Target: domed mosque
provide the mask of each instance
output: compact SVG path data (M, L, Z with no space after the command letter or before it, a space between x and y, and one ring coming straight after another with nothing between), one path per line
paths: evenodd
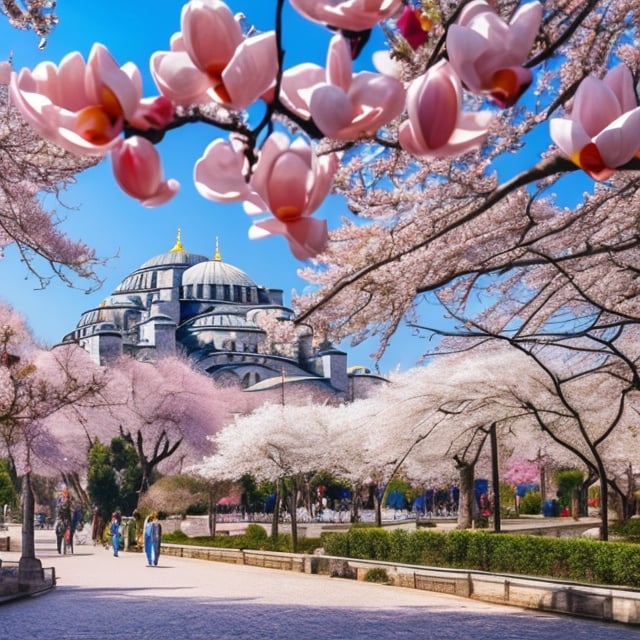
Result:
M266 313L283 321L293 319L293 311L283 305L283 290L260 286L242 270L222 260L217 239L214 258L188 252L184 247L178 230L177 241L171 249L148 260L124 279L100 305L83 313L75 329L63 338L62 343L75 342L89 352L96 363L104 365L126 354L141 360L154 360L159 357L181 353L187 355L196 367L223 384L237 384L249 391L258 391L290 384L318 385L343 399L359 397L384 380L360 365L347 369L347 354L332 347L316 350L312 346L312 337L308 329L299 330L295 344L267 344L266 331L260 327L260 317Z

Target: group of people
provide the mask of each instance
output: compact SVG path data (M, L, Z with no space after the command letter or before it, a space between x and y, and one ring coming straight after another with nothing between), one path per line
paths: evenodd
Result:
M143 531L143 544L148 566L157 566L160 553L161 527L155 514L151 514L144 520ZM118 512L113 512L109 527L109 531L111 538L111 543L114 557L118 557L123 538L123 528L121 516Z
M57 550L59 554L73 553L74 535L83 525L83 511L79 504L74 505L66 504L60 509L54 526L56 538Z

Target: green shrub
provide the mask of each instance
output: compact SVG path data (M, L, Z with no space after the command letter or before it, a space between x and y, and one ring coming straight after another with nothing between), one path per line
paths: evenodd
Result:
M385 584L389 582L389 577L387 572L385 568L379 567L378 567L367 570L363 578L365 582L381 583Z
M610 532L613 536L621 537L630 542L640 542L640 518L634 518L624 521L613 523L610 528Z
M525 494L522 499L520 505L520 514L537 515L541 513L542 509L542 497L540 492L534 491L530 491Z
M640 587L640 545L582 539L551 538L536 536L497 534L479 531L452 531L448 533L420 530L409 533L389 532L377 529L354 529L346 533L336 533L324 539L325 552L329 555L398 562L428 566L458 568L554 578L605 585Z

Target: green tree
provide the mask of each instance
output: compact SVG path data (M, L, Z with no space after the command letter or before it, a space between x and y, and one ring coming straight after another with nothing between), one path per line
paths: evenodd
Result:
M18 495L13 484L10 474L3 464L0 464L0 521L2 520L3 514L2 508L3 508L5 504L9 506L14 509L18 502Z
M115 471L112 465L112 453L110 448L97 440L92 446L89 452L88 485L88 492L91 499L98 511L98 515L107 521L111 513L119 505L119 490Z
M139 458L134 446L121 437L117 437L112 439L110 448L111 452L111 464L115 471L119 489L119 505L122 511L127 514L131 514L138 507L139 494L139 490L142 480L142 470Z

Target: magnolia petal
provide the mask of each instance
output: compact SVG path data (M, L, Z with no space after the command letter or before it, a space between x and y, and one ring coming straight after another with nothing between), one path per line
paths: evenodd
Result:
M317 85L325 83L326 79L326 74L324 68L311 63L303 63L285 71L282 77L280 92L280 99L285 106L299 116L305 119L310 119L309 104L313 91Z
M571 119L580 123L590 138L594 137L622 114L620 103L611 88L601 80L593 76L587 76L580 84L575 96Z
M333 153L321 156L317 159L314 166L315 170L315 179L308 197L307 205L304 214L309 215L315 211L322 203L330 193L333 183L334 176L339 166L339 160L337 155Z
M341 88L326 84L315 88L310 101L310 112L313 120L324 135L330 138L337 134L342 128L348 126L352 120L353 112L353 107L346 93Z
M310 218L303 218L289 224L285 224L274 218L264 220L255 222L249 230L249 239L262 239L272 235L280 235L284 236L294 257L299 260L303 261L314 257L325 249L328 241L327 221Z
M228 6L224 2L200 0L193 0L184 5L181 17L182 44L196 67L207 74L216 68L220 73L235 53L236 48L243 40L242 30Z
M128 121L130 125L140 130L155 129L161 129L169 124L173 120L174 112L173 104L171 100L165 96L160 96L155 98L149 98L141 100L132 118Z
M468 113L461 113L456 128L453 132L447 143L437 150L436 157L448 157L462 154L480 147L486 138L489 126L494 116L491 112L485 111L486 112Z
M298 0L291 0L291 6L308 19L342 29L354 31L362 31L370 29L382 20L392 17L402 10L402 0Z
M180 186L175 180L167 181L163 179L160 157L153 144L137 135L123 141L113 149L111 155L113 172L117 182L124 192L136 199L140 200L143 205L148 207L157 206L166 202L176 194Z
M162 182L155 194L151 197L140 201L143 206L150 208L156 207L164 204L174 197L179 192L180 184L176 179L169 179L169 180Z
M179 105L188 105L202 101L209 84L207 76L194 66L186 52L155 52L151 58L150 65L153 78L160 93Z
M327 57L326 78L328 83L338 87L347 93L352 82L353 66L349 45L346 39L340 34L336 34L330 41Z
M450 26L447 33L446 44L450 62L464 85L472 92L479 93L483 90L483 80L478 73L477 60L487 48L487 41L480 35L474 31L454 24Z
M435 149L444 145L451 136L455 128L460 110L460 97L455 83L449 72L450 66L445 63L435 66L421 78L418 79L407 103L411 105L411 109L408 113L411 120L418 129L428 148Z
M70 111L78 111L88 105L88 99L85 84L86 64L80 53L72 52L64 57L57 69L52 63L42 63L34 69L33 75L37 80L37 91L48 96L54 104Z
M271 168L266 198L270 211L278 218L284 221L300 217L305 210L307 197L307 186L313 178L310 174L310 165L295 153L285 152L276 159Z
M550 129L550 135L553 141L558 147L560 151L575 162L574 155L592 141L581 124L572 120L563 118L552 118L549 123Z
M618 100L622 112L630 111L634 109L638 103L635 91L633 77L630 70L626 65L621 63L608 71L603 80L604 83L611 89Z
M228 142L218 138L208 145L203 155L196 163L194 169L194 180L196 188L203 197L218 202L238 202L250 197L250 189L245 179L244 174L246 160L241 153Z
M260 150L260 155L258 161L254 167L254 171L251 180L251 184L254 189L266 202L268 190L268 181L270 176L272 164L276 161L280 154L288 150L290 145L290 141L287 135L282 132L273 132L264 142Z
M399 79L402 73L402 67L400 62L391 57L389 51L382 50L373 53L372 58L373 64L377 71L385 75Z
M478 16L486 12L492 12L492 9L488 3L484 0L473 0L465 4L461 9L457 22L460 26L467 26Z
M274 32L268 32L245 40L242 44L238 46L233 56L222 73L222 81L231 99L231 106L236 109L243 110L258 99L274 83L278 70L276 37Z
M509 48L512 53L518 60L519 64L523 62L528 55L539 32L543 11L542 5L536 1L522 6L517 10L509 24L510 37L509 42Z
M88 96L95 96L95 104L103 104L104 100L102 93L103 87L107 87L117 98L125 120L134 114L142 95L138 91L135 82L119 66L111 54L103 45L95 44L91 50L87 65L86 83Z
M640 149L640 106L631 111L627 112L613 122L593 139L606 166L610 168L617 168L630 161Z
M286 237L293 255L299 260L303 261L314 257L326 249L328 241L328 233L326 221L313 218L301 218L286 226Z
M357 74L353 77L351 88L348 95L353 105L357 105L355 109L369 107L373 109L380 108L384 113L384 119L370 132L373 133L396 117L404 110L406 95L405 89L400 81L390 76L365 71Z

